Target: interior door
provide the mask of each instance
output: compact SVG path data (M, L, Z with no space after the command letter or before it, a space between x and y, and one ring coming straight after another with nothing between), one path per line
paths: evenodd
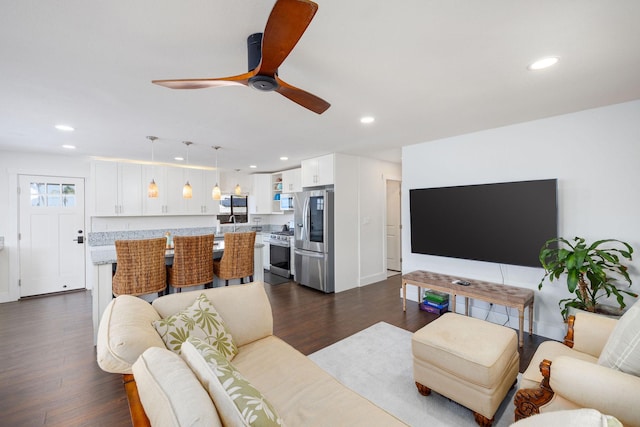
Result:
M401 217L400 213L401 199L401 185L400 181L387 180L387 222L386 226L387 246L387 270L401 271Z
M20 196L19 209L19 252L20 274L20 297L85 288L84 213L84 178L75 178L19 175Z

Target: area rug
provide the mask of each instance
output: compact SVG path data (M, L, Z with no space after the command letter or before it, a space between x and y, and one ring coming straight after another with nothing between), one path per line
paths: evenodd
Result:
M434 392L428 398L419 394L413 379L411 345L412 332L381 322L312 354L308 357L343 384L411 426L428 426L432 427L447 426L477 426L470 410ZM512 388L496 413L494 426L505 427L513 423L513 398L516 388Z

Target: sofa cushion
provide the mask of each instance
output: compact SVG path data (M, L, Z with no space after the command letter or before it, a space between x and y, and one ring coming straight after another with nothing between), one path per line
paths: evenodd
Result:
M182 344L191 336L199 338L212 345L230 361L237 354L238 349L231 335L225 327L224 321L204 294L200 294L190 306L175 314L154 322L153 325L161 337L168 349L180 354Z
M518 385L519 389L538 388L543 378L542 374L539 367L541 362L545 359L554 361L561 356L567 356L593 363L597 363L597 358L585 353L578 352L560 342L549 340L540 344L532 357L527 369L523 373Z
M273 335L241 347L233 363L246 379L263 393L275 407L286 425L293 426L343 426L357 427L384 426L407 426L392 415L342 384L307 357L279 338Z
M262 282L253 282L248 284L230 286L171 294L155 299L152 304L161 317L167 317L190 306L200 293L204 293L225 321L225 327L232 335L237 346L241 346L273 334L273 320L271 306Z
M604 347L598 361L599 364L605 366L636 376L640 376L640 301L638 301L619 319Z
M140 397L141 402L147 416L154 427L205 426L223 426L209 396L187 364L176 354L166 349L153 347L145 351L133 365L132 369Z
M97 339L97 362L101 369L108 372L115 373L130 374L132 365L140 355L149 347L166 347L151 323L160 319L158 314L147 301L131 295L121 295L111 301L107 306L100 321Z
M509 427L623 427L622 423L612 416L602 414L594 409L584 408L582 409L554 411L546 413L537 414L514 423Z
M225 425L232 426L281 426L282 422L275 409L258 390L249 383L224 356L215 348L198 338L190 337L183 345L182 356L208 392L215 404Z

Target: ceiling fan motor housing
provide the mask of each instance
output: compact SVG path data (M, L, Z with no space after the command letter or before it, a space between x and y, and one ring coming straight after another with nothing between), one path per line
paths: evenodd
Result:
M247 39L248 65L248 70L253 71L260 63L262 55L261 49L262 45L262 39L263 33L255 33L250 35ZM262 91L272 91L278 88L278 84L273 77L264 75L257 75L249 79L249 85L253 88Z
M250 35L247 39L248 63L248 71L254 70L259 64L261 60L261 54L262 39L263 33L255 33Z

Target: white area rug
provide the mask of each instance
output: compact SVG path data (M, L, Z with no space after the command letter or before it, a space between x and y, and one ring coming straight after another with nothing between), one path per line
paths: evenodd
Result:
M432 427L445 426L477 426L470 410L434 392L427 397L420 395L413 380L411 341L412 333L384 322L380 322L368 328L310 355L309 358L342 383L411 426L428 426ZM512 388L496 413L493 426L502 427L508 426L513 422L514 412L513 398L516 388Z

